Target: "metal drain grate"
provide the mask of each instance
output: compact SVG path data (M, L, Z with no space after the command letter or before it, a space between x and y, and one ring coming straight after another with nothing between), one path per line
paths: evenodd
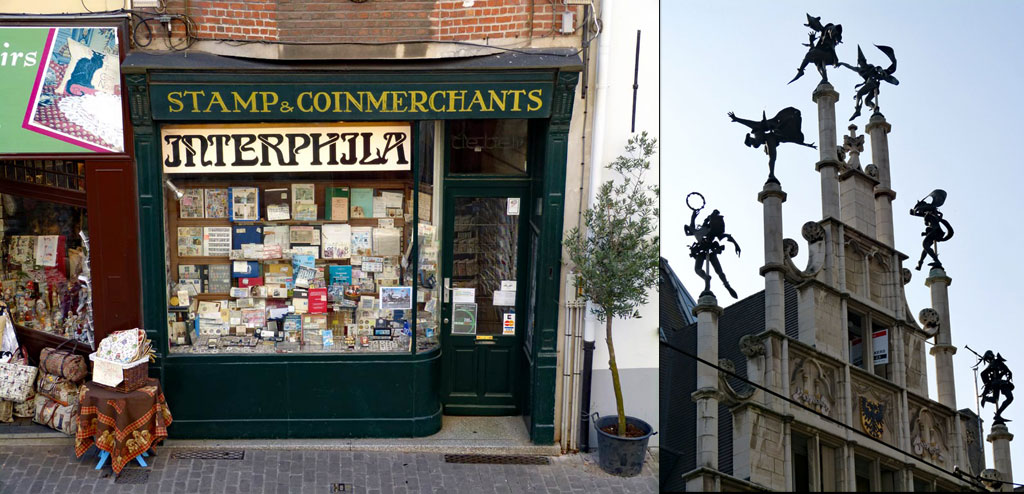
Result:
M195 450L193 451L184 451L172 453L171 457L175 459L215 460L244 460L244 450Z
M549 465L551 460L547 457L541 456L511 455L491 455L469 454L445 454L445 463L474 464L490 464L513 465Z
M115 478L114 483L117 484L145 484L148 482L150 471L145 469L125 469Z

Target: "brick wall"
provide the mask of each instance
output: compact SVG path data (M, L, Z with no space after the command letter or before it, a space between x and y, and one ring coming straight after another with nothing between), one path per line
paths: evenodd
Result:
M195 24L195 35L201 39L226 39L255 41L324 42L350 43L355 42L387 42L421 40L444 41L476 41L542 38L562 35L557 32L563 12L570 8L575 14L576 26L581 23L582 7L566 7L558 0L474 0L469 7L464 0L371 0L361 3L344 0L190 0L185 12L185 0L167 0L167 13L190 15Z
M184 10L185 0L168 0L166 4L168 13L187 14L193 21L198 31L194 33L199 39L224 38L242 40L279 40L278 15L278 0L190 1L188 12Z

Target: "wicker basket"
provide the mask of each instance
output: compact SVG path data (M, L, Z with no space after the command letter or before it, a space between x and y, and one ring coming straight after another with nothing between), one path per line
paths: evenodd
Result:
M89 355L90 360L93 361L93 382L97 385L123 393L128 393L140 388L146 384L148 380L148 366L149 360L148 356L144 358L134 362L126 364L100 358L94 353ZM122 379L119 385L112 386L96 380L96 376L95 369L96 361L100 361L120 368L122 375Z

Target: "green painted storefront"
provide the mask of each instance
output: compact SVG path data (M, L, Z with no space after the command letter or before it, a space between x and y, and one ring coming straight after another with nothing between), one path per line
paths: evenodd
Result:
M566 161L570 120L581 63L573 51L551 49L447 61L408 61L384 63L298 64L241 60L199 53L179 54L132 52L122 66L129 92L132 130L138 173L140 248L144 326L157 347L158 357L149 372L161 380L175 420L168 433L175 438L425 437L441 430L442 349L406 354L172 354L168 352L163 177L159 138L162 124L364 121L410 121L439 120L485 118L528 118L529 175L515 185L529 191L528 250L521 254L531 256L529 306L532 329L521 341L521 402L518 408L536 445L554 442L558 308ZM490 177L491 185L501 186L502 177ZM507 98L501 102L491 99L504 91Z

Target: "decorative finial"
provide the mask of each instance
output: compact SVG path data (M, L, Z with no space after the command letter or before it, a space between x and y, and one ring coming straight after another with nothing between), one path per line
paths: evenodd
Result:
M925 198L917 202L914 208L909 211L911 215L924 218L926 228L922 235L924 237L922 254L915 269L920 270L926 256L930 256L933 261L928 265L934 268L942 269L942 265L938 258L937 249L937 244L948 240L953 237L954 231L949 222L944 219L938 208L944 204L947 194L943 189L935 189ZM931 197L931 202L926 201Z
M795 77L789 83L796 81L804 74L805 66L813 63L822 77L821 84L828 83L826 66L830 65L838 67L840 63L836 54L835 47L842 42L842 25L829 23L822 26L819 17L812 17L808 14L806 27L813 29L809 34L809 43L805 44L809 49L802 62Z
M769 175L768 182L779 183L774 173L778 144L786 142L793 143L817 149L814 143L808 144L803 141L804 137L801 130L802 120L800 111L792 107L788 107L781 110L771 119L767 119L764 113L761 121L748 120L736 117L732 111L727 114L733 122L741 123L752 130L745 137L744 144L749 147L757 148L764 144L766 153L769 157Z
M859 155L863 152L865 139L863 135L857 135L856 131L858 127L854 124L850 124L848 128L850 132L849 135L844 136L842 149L847 154L848 158L846 162L847 169L852 169L861 170L861 165Z
M887 82L893 85L898 85L899 81L892 75L896 70L897 64L893 48L886 46L874 45L890 59L891 65L884 69L880 66L869 64L866 60L859 45L857 67L841 62L837 63L858 73L865 82L857 85L859 88L854 96L856 103L855 111L850 120L852 121L861 114L862 104L866 103L868 108L872 109L874 113L879 114L878 96L881 82Z
M724 251L724 246L718 240L726 240L734 244L736 255L740 255L741 249L733 237L725 232L724 218L717 209L712 211L704 220L700 227L696 227L696 218L706 203L703 195L697 192L692 192L686 196L686 204L692 211L690 225L684 225L684 231L686 235L695 237L695 241L690 247L690 257L695 259L695 273L705 281L705 287L700 296L713 295L710 289L711 276L706 266L711 265L732 297L738 298L737 293L729 284L718 260L718 255ZM698 198L702 201L699 206L695 206L690 203L691 198Z

